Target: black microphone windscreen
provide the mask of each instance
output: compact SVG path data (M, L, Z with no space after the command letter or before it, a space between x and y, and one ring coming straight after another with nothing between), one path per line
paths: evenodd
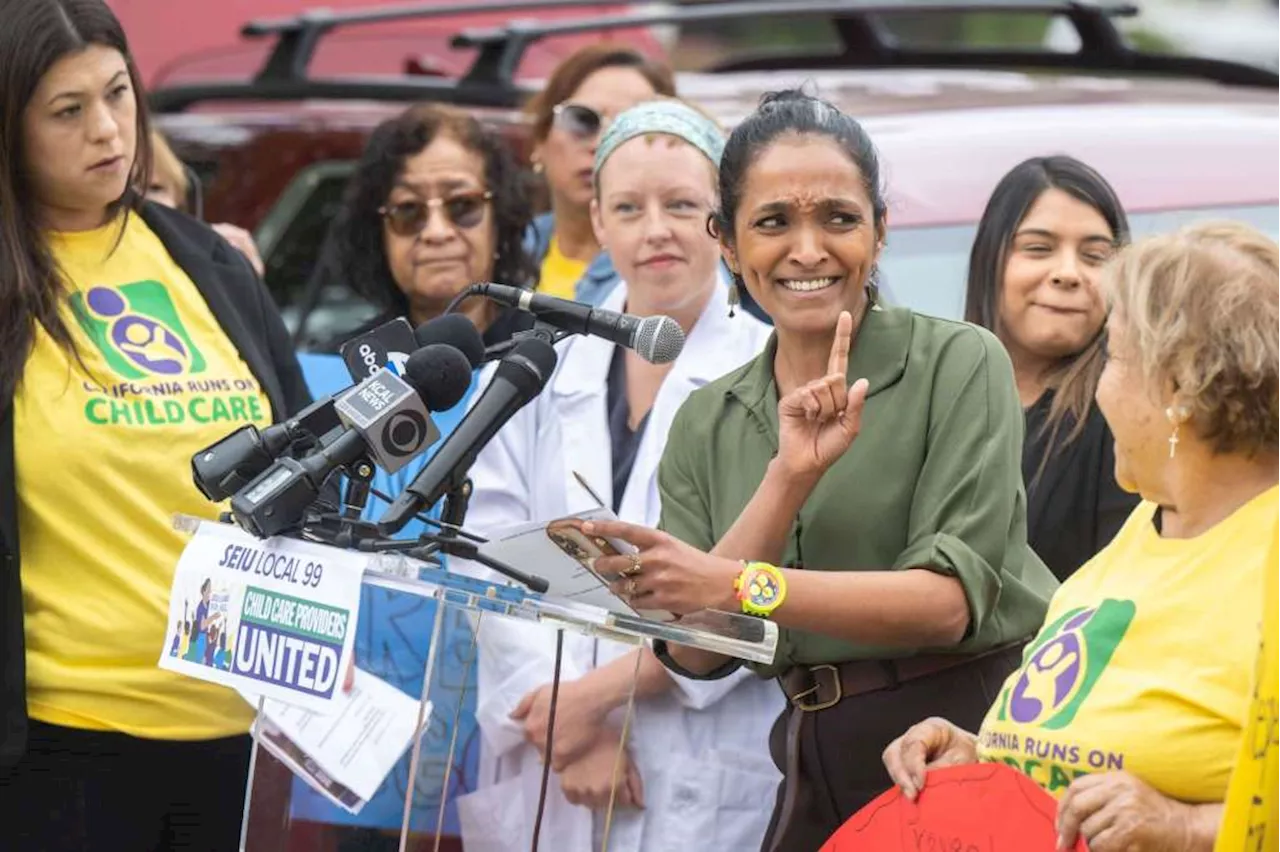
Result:
M414 332L419 347L426 347L435 344L448 344L461 352L473 368L477 368L483 364L485 347L483 339L473 323L462 314L446 314L435 318L419 326Z
M465 355L456 347L443 343L434 343L413 352L405 364L404 378L418 393L428 410L435 412L444 411L454 407L465 395L472 381L472 368Z
M522 396L532 399L545 385L555 368L558 357L552 344L535 337L531 337L523 340L499 362L495 375L505 377L520 390Z

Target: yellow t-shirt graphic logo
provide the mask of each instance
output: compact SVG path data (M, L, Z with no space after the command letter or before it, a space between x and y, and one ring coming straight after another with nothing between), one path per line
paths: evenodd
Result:
M979 758L1013 765L1057 797L1077 778L1090 773L1128 771L1170 798L1200 802L1223 801L1237 748L1253 753L1256 742L1241 743L1258 649L1259 596L1265 573L1276 574L1276 559L1269 536L1275 529L1280 488L1270 487L1210 530L1190 539L1162 537L1155 522L1158 506L1142 502L1110 545L1063 583L1051 602L1044 627L1025 653L1022 665L1007 678L979 733Z
M199 373L205 368L204 358L190 339L164 286L158 281L139 281L117 287L95 286L72 297L81 326L99 349L110 367L123 378L138 380L156 377L175 377Z
M1049 626L1030 650L1019 676L1003 698L999 718L1049 729L1060 729L1069 724L1108 664L1134 617L1135 607L1131 601L1105 600L1095 608L1079 608L1065 613L1057 623Z

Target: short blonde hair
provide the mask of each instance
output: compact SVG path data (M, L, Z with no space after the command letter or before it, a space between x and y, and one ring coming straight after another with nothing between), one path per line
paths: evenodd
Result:
M168 144L164 136L157 130L153 128L151 137L153 160L151 179L153 184L159 184L171 192L179 209L186 209L189 186L189 180L184 166Z
M1280 430L1278 387L1280 379L1280 252L1275 242L1253 228L1238 222L1216 221L1193 225L1171 234L1147 237L1122 250L1106 272L1107 290L1150 388L1172 388L1190 408L1191 426L1216 452L1252 455L1276 446Z

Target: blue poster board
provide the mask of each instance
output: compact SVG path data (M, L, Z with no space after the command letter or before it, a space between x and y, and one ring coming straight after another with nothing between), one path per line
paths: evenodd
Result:
M441 635L442 647L436 661L429 697L434 704L432 718L423 739L411 821L413 831L434 832L442 791L447 795L444 834L457 836L460 832L454 801L458 796L474 790L479 756L479 730L475 715L476 676L472 626L465 611L446 609ZM355 648L356 666L381 678L415 698L420 697L437 602L416 595L365 586L362 593ZM355 816L333 805L299 779L294 778L291 809L292 819L398 831L401 827L405 794L408 788L411 751L407 751L378 792ZM342 360L336 355L299 354L304 376L314 397L332 394L353 382ZM439 447L439 441L414 462L392 476L379 469L372 488L395 498ZM448 411L432 414L443 441L459 423L477 383L475 376L464 400ZM443 788L455 718L457 722L457 741L447 792ZM366 517L378 517L387 507L371 496ZM420 521L412 521L400 535L413 538L425 529ZM434 507L428 516L436 517L439 507Z

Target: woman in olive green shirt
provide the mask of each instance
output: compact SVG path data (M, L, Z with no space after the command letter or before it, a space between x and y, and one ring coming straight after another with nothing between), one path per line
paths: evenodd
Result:
M791 703L773 728L770 748L784 776L764 849L816 850L847 818L891 784L878 757L907 719L938 713L978 724L998 685L1019 661L1021 646L1040 623L1057 582L1026 544L1026 504L1020 469L1023 421L1009 360L998 340L982 329L877 303L874 266L885 240L885 209L875 151L859 124L827 103L794 91L771 96L735 130L726 148L721 173L721 211L715 219L727 262L739 281L774 320L776 336L762 356L691 395L676 418L659 471L663 532L617 523L593 523L592 532L627 539L641 549L638 557L615 557L598 569L624 574L616 589L642 607L683 612L742 609L735 586L747 560L779 565L784 594L769 616L782 628L777 658L758 673L778 678ZM729 658L675 646L657 649L676 672L695 677L723 677L740 663Z

